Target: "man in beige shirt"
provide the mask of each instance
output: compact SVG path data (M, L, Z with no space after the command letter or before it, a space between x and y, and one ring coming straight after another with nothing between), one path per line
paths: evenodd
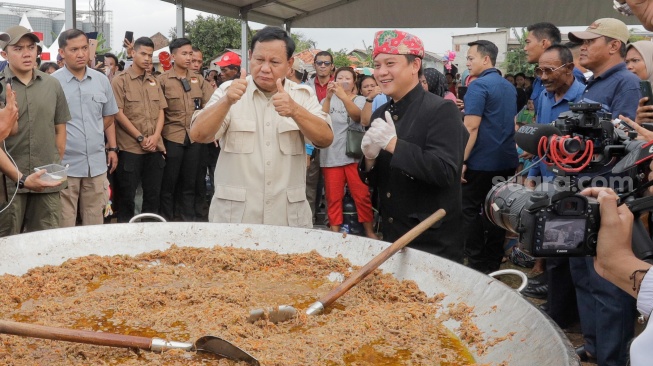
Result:
M248 77L243 69L240 78L224 84L218 88L204 110L195 116L190 135L194 141L208 142L219 138L222 149L216 168L216 190L210 207L209 222L252 223L301 227L312 227L311 213L305 192L306 161L305 154L305 139L310 140L315 146L323 148L331 144L333 135L327 114L322 111L317 99L307 86L297 84L284 78L293 62L294 43L285 31L276 27L266 27L256 33L251 42L249 53L252 75Z

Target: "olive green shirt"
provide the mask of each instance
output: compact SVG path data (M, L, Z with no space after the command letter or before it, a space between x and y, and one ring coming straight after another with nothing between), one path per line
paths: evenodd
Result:
M26 85L13 75L8 65L0 74L1 82L3 88L0 98L4 101L6 97L6 80L11 80L11 85L15 93L19 109L18 126L18 133L5 139L6 150L16 163L21 173L27 175L33 173L35 167L56 163L60 165L61 161L55 142L55 125L67 123L71 118L65 95L59 81L53 77L36 69L34 70L32 80ZM6 181L9 197L13 194L16 186L14 182L6 176L0 182ZM45 189L42 193L58 192L67 186L63 183L61 186ZM28 189L22 188L17 193L25 193L30 192Z

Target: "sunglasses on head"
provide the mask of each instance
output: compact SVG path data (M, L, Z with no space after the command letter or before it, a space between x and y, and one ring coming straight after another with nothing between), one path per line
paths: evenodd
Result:
M543 75L550 75L554 73L556 71L568 65L570 63L566 63L556 68L548 67L541 68L543 67L536 67L534 71L536 76L540 77Z
M315 63L319 66L329 66L333 63L329 61L316 61Z

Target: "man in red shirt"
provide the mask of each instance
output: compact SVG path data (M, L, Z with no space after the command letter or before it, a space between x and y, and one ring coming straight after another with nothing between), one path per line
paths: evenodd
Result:
M333 56L327 51L322 51L317 53L314 59L314 67L316 71L316 76L308 81L307 84L314 88L319 102L321 102L326 96L327 92L327 86L329 82L334 80L333 76L333 72L335 68L333 61Z

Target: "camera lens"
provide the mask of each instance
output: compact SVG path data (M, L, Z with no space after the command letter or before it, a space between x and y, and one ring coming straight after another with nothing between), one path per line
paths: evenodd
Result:
M491 189L486 198L484 208L485 214L492 223L502 228L518 234L517 227L519 223L520 214L522 210L531 197L535 200L548 199L547 193L541 192L534 192L519 184L511 183L503 183L495 186Z

